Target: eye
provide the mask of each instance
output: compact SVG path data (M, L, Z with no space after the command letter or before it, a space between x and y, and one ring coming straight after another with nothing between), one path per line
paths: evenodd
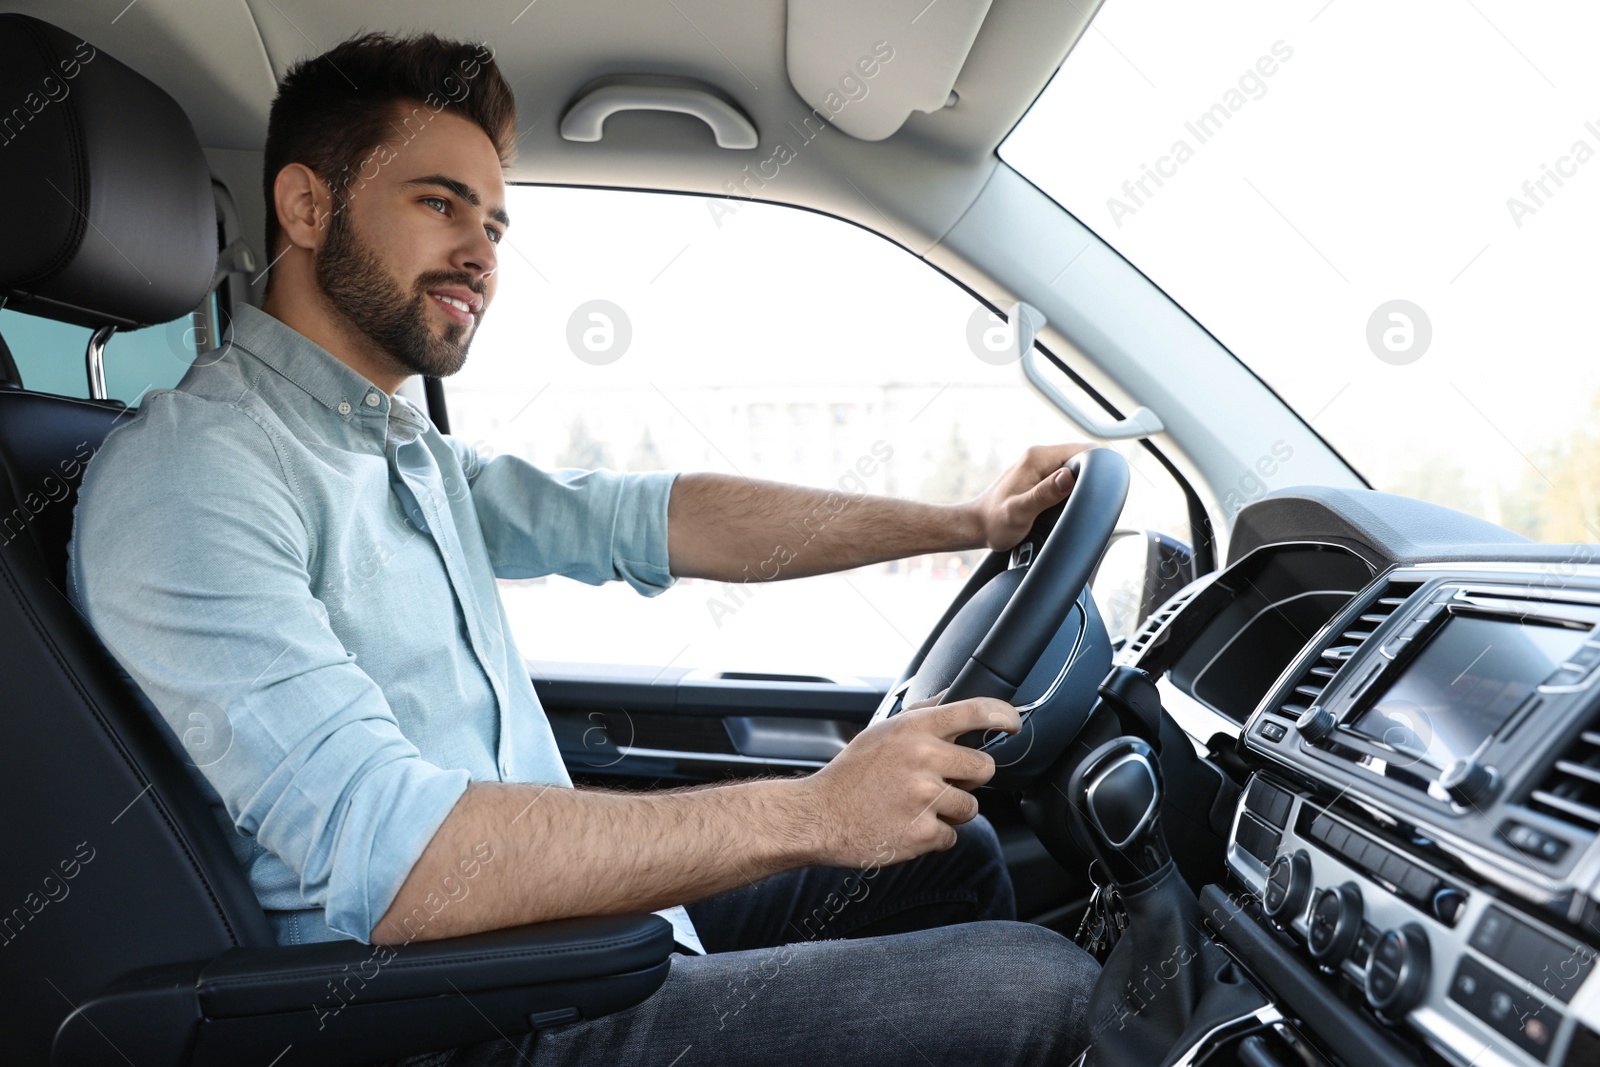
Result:
M485 227L485 230L491 242L498 245L503 240L503 233L499 230L493 227Z
M445 214L448 210L449 205L445 198L434 196L420 198L420 202L434 208L440 214Z

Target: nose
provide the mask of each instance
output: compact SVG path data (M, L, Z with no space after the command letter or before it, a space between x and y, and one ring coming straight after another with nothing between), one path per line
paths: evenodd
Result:
M472 234L459 245L453 258L453 265L458 269L489 279L498 267L497 248L482 225L474 223Z

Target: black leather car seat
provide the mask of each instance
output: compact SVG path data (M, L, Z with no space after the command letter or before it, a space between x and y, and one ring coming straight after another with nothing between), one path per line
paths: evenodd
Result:
M135 414L116 402L71 399L28 391L12 379L0 391L0 805L0 1055L6 1064L353 1064L492 1039L631 1006L658 988L668 969L672 929L656 916L569 920L383 949L354 941L279 947L225 837L179 759L170 729L150 717L64 592L65 551L81 472L113 425ZM210 175L194 131L179 106L144 77L72 35L32 17L0 14L0 123L14 102L29 113L9 126L1 150L0 298L18 310L95 328L133 329L184 315L207 295L215 265L217 230ZM86 354L62 350L58 358L78 363Z

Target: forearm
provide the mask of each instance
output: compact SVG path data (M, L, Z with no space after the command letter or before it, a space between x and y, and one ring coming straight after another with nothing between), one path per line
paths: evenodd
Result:
M374 944L402 944L573 916L646 912L712 895L780 871L818 861L815 815L798 780L775 780L665 793L630 794L513 783L472 783L442 824L370 936Z
M806 576L922 554L982 547L985 539L981 519L970 504L932 504L716 474L697 473L678 476L669 502L668 529L670 567L673 575L731 581L755 581Z

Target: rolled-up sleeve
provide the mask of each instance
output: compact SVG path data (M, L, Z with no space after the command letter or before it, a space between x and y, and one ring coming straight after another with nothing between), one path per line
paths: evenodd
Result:
M327 611L312 591L310 570L314 541L265 429L241 410L177 393L162 393L148 400L139 420L120 431L138 437L89 464L72 547L72 597L106 646L170 727L180 751L216 790L239 833L256 838L298 875L304 899L324 908L330 929L363 942L388 909L406 877L470 782L468 770L436 767L404 736L381 689L357 663L329 625ZM184 411L179 434L178 407L207 403L207 412Z
M624 473L567 469L544 471L518 456L502 454L486 459L466 442L446 436L461 464L496 577L527 578L556 574L594 585L622 579L644 595L656 595L676 582L669 569L667 511L676 472Z

